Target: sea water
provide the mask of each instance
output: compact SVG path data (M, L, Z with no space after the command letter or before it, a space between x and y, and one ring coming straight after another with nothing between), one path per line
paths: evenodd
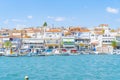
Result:
M0 80L24 80L24 78L26 75L29 76L29 80L120 80L120 55L81 55L77 56L49 56L31 57L0 57Z

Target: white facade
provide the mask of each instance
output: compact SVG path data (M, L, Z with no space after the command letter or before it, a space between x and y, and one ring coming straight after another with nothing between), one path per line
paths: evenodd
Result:
M35 48L39 49L44 47L44 40L43 39L35 38L25 38L22 40L23 46L22 44L22 48L34 48L37 49Z
M97 43L96 48L99 48L100 53L101 51L104 52L106 51L107 52L112 52L113 50L113 46L112 48L111 42L115 40L115 35L118 33L114 32L111 32L111 29L107 26L100 26L96 28L99 29L103 29L103 34L96 34L94 30L91 30L91 34L90 39L91 39L91 43L96 42ZM103 49L104 49L104 50L103 51Z
M44 37L44 39L51 39L49 38L54 39L60 39L62 35L62 33L60 32L45 32Z
M26 33L28 37L29 36L32 38L36 38L37 36L37 34L36 33L28 32Z

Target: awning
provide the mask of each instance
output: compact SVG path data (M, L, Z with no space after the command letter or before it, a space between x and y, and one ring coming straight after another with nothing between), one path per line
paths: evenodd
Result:
M59 44L45 44L45 46L59 46Z

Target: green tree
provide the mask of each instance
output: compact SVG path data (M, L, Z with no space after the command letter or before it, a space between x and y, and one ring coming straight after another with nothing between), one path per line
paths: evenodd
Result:
M7 48L7 49L12 47L12 43L10 41L6 41L4 44L4 47Z
M111 44L114 49L117 47L117 42L116 41L112 41L112 44Z
M43 26L46 27L47 26L47 22L44 22Z

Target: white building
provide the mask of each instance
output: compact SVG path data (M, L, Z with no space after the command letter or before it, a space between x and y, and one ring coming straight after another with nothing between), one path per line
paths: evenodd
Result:
M22 41L22 47L20 48L25 49L32 49L33 50L34 48L34 51L44 49L44 40L43 39L35 38L23 38Z
M60 47L60 43L62 34L62 30L58 28L50 28L52 29L47 29L45 30L43 38L44 38L45 42L45 47L48 48L59 48Z
M99 27L95 27L94 30L91 30L91 46L93 43L98 52L105 53L111 53L113 50L113 46L112 48L111 42L115 40L115 35L118 33L114 32L111 32L111 30L107 24L101 24Z

